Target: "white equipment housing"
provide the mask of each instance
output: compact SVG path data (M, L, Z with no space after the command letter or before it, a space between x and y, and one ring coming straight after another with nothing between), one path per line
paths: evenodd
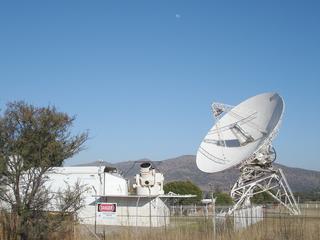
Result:
M278 132L281 122L284 109L284 102L281 96L276 93L265 93L249 98L235 107L220 103L212 103L212 109L216 122L205 137L200 146L197 155L197 165L200 170L210 173L221 171L240 164L240 177L234 185L231 191L231 196L236 204L229 210L229 214L242 207L250 205L250 200L253 196L262 192L266 192L270 195L288 210L290 214L295 215L300 214L300 210L284 175L281 169L274 168L272 164L276 159L276 154L275 150L272 146L272 141Z
M154 196L156 195L160 195L164 194L163 186L164 178L163 174L161 173L157 173L154 168L153 169L151 165L149 162L145 162L140 165L140 173L135 176L136 183L132 185L136 190L137 195L141 195L143 196L150 195Z
M104 166L98 167L57 167L53 168L51 172L47 174L48 180L46 183L46 187L47 187L53 192L64 191L69 186L73 187L77 181L88 189L83 196L85 200L86 205L92 204L96 200L94 196L97 195L107 195L128 196L128 186L127 181L120 175L116 171Z

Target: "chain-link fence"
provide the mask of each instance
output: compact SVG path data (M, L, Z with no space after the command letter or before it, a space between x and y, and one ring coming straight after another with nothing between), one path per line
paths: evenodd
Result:
M219 239L223 240L246 239L261 239L276 240L291 239L302 240L300 239L313 240L320 239L320 203L305 203L300 205L301 215L293 216L288 214L285 207L276 204L260 205L235 211L231 214L225 214L232 206L196 205L174 205L168 206L168 212L163 212L159 211L151 215L147 212L143 212L137 215L134 214L130 215L122 213L115 216L115 218L132 219L133 222L148 220L144 226L126 225L112 225L111 221L104 224L89 224L81 218L79 224L65 222L67 231L62 234L58 231L49 236L48 239L92 240L104 240L108 239L125 240L133 239L146 240L158 240L162 239L171 240L186 240ZM5 222L2 222L0 231L1 239L6 239L4 228ZM92 212L91 221L97 216ZM162 224L152 224L158 221Z
M167 219L166 224L157 227L149 226L140 227L134 226L124 226L92 225L85 225L85 228L94 235L95 239L118 239L122 240L133 239L146 239L150 240L167 239L181 240L208 239L270 239L274 240L281 239L320 239L320 203L307 203L305 204L300 204L301 215L295 216L289 215L285 207L275 204L256 206L244 209L238 210L229 215L225 214L231 206L197 205L173 205L169 207L169 215L161 215L155 216L149 215L129 216L137 219L142 218L147 218L151 221L157 221L162 218ZM130 217L118 215L117 217Z

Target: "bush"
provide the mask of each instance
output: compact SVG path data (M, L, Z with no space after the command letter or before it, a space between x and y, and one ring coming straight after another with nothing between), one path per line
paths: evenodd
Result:
M214 196L216 199L216 205L231 205L233 204L233 200L229 194L224 192L218 192L214 194Z
M182 195L189 194L196 195L196 197L183 199L178 199L177 198L176 203L184 205L193 204L199 204L202 198L202 191L198 186L194 184L190 181L173 181L175 182L170 182L164 185L164 189L165 193L173 192L174 193Z

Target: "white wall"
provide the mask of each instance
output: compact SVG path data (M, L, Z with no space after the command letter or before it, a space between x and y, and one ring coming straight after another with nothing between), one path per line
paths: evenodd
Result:
M116 215L112 217L102 218L97 217L97 225L113 225L122 226L159 227L170 224L170 213L169 208L162 199L158 197L152 198L140 198L138 201L138 197L107 197L107 203L117 203L117 210ZM83 223L88 224L94 224L95 220L95 205L90 205L92 206L87 206L78 214Z
M127 181L119 175L111 173L103 173L103 167L58 167L53 169L53 171L47 174L49 179L46 183L46 187L50 188L51 191L54 192L62 191L66 189L68 185L73 186L78 182L88 188L84 195L86 205L94 204L95 199L94 195L119 195L124 196L128 195L128 190Z

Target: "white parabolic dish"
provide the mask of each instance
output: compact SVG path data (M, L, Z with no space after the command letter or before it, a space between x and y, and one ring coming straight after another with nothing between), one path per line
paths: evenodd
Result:
M210 173L222 171L239 164L243 161L249 158L261 148L267 142L271 141L274 131L276 131L280 123L284 108L284 103L282 97L276 93L265 93L249 98L233 108L224 115L209 131L198 149L196 161L198 168L202 171Z

